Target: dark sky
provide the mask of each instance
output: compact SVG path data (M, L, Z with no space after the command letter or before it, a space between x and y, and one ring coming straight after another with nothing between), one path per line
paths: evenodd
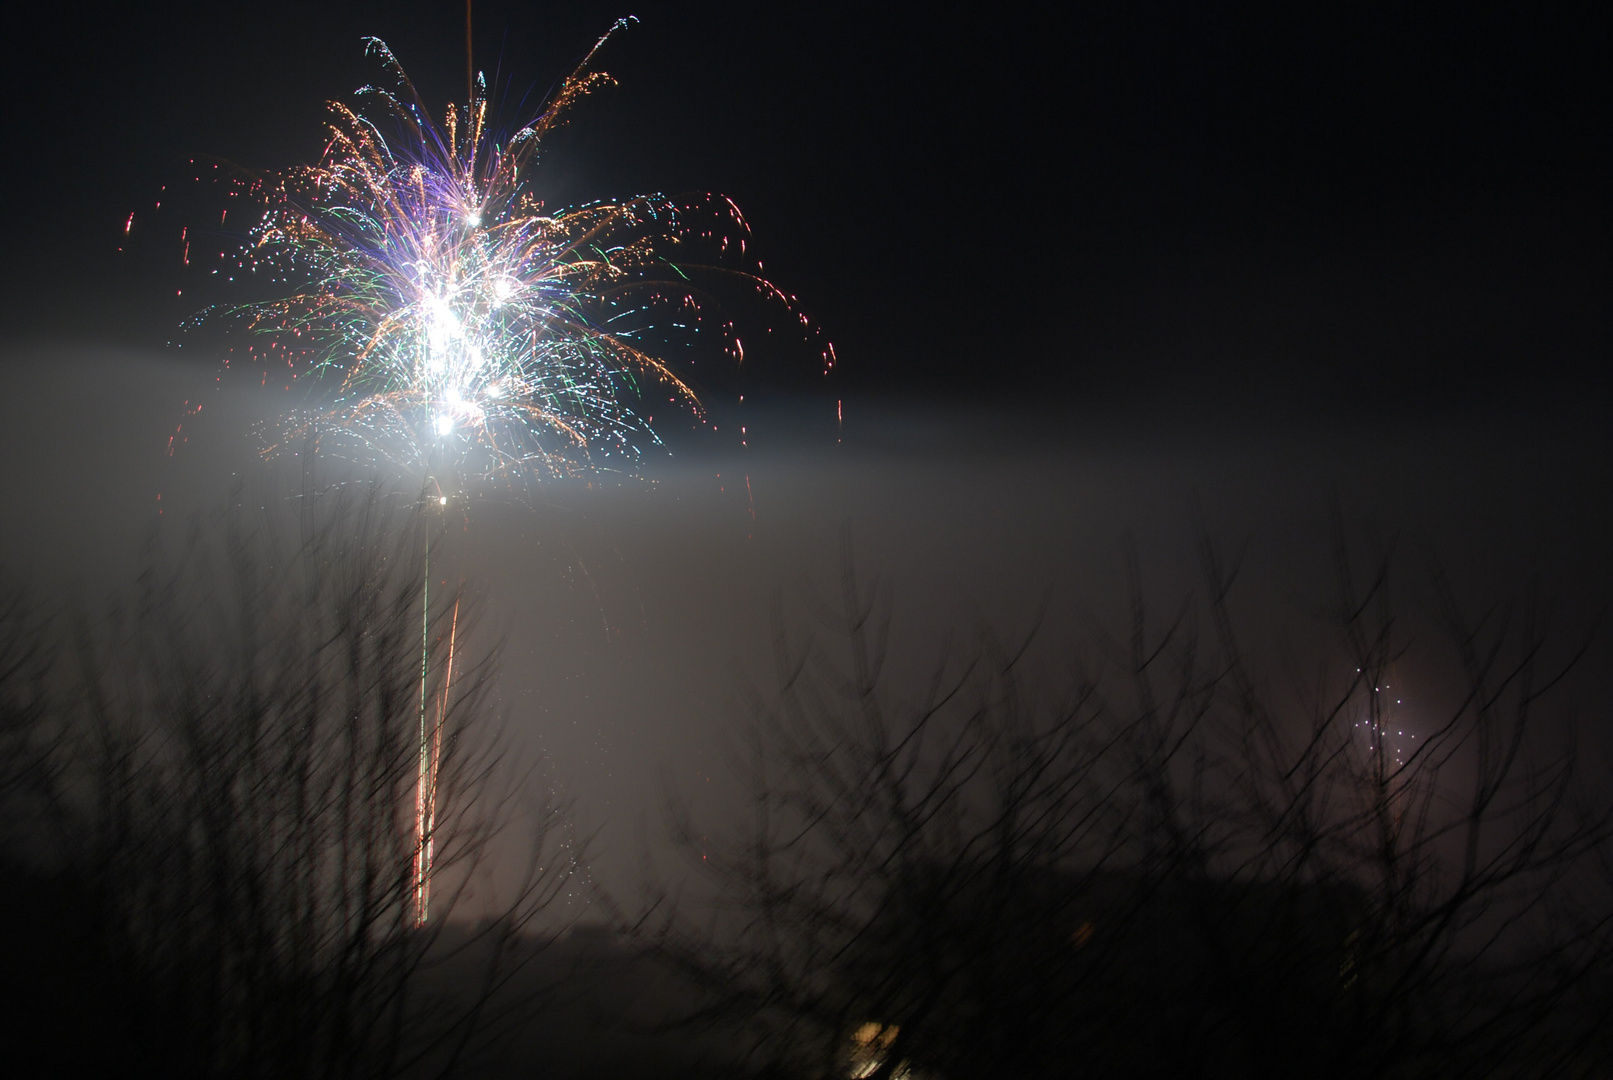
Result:
M1613 82L1605 58L1612 41L1590 5L1455 3L1173 3L936 5L483 3L476 5L476 59L515 100L545 92L618 14L642 18L603 58L621 85L589 102L555 148L547 180L561 197L712 189L732 195L752 219L769 273L803 298L847 356L843 387L909 399L1102 401L1169 390L1316 408L1436 410L1469 403L1606 399ZM358 45L363 34L385 37L435 105L463 86L463 8L455 2L293 3L166 3L36 8L6 36L1 317L8 334L161 345L183 313L161 271L174 257L151 237L132 258L116 258L120 226L201 154L268 169L315 156L323 103L379 76Z
M1046 600L1048 655L1059 656L1124 601L1120 537L1132 533L1163 604L1191 588L1195 521L1246 556L1245 588L1261 634L1304 622L1329 583L1328 507L1421 565L1435 557L1481 597L1527 586L1562 598L1566 623L1596 611L1613 589L1610 428L1613 39L1577 5L1459 3L986 5L975 11L871 4L478 4L475 55L512 101L540 99L619 14L641 17L602 58L620 83L582 105L542 168L557 201L652 191L722 191L746 210L768 271L831 333L843 365L832 383L803 376L803 357L782 349L753 358L762 383L748 456L725 445L646 466L653 484L540 494L533 506L482 510L467 556L507 630L505 706L554 763L621 866L659 776L688 787L721 772L720 740L747 680L766 686L772 596L834 583L842 528L850 525L866 572L889 575L907 655L918 665L941 632L984 616L1020 628ZM254 468L246 431L281 404L243 395L213 398L185 457L161 455L185 402L212 382L217 358L164 347L194 304L176 296L179 220L137 217L136 241L120 255L121 227L202 156L269 170L317 156L324 102L379 77L359 38L386 38L432 104L463 92L463 8L457 4L306 2L43 7L13 20L0 69L7 167L0 171L0 377L12 407L0 443L14 467L0 547L9 574L50 582L117 577L161 505L205 505L229 475ZM833 401L846 402L845 443L834 442Z

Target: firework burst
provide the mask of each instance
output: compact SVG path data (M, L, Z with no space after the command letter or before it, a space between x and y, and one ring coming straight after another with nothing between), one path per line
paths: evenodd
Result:
M328 142L320 162L249 184L266 208L248 240L243 261L294 288L287 296L228 310L256 334L269 336L260 354L285 356L295 378L315 380L323 401L288 418L270 450L309 448L438 478L550 477L632 467L645 447L659 441L651 425L655 407L705 419L698 395L657 349L672 338L714 332L732 361L743 362L743 347L731 324L712 311L707 286L720 280L750 288L784 309L811 340L816 332L787 296L760 276L760 265L735 266L746 254L748 227L732 201L712 194L683 199L657 194L549 211L530 178L545 136L562 124L575 102L611 78L592 68L594 57L624 19L603 36L534 120L508 135L491 127L485 83L479 77L467 108L450 105L435 124L391 51L378 39L367 42L397 82L397 92L365 87L360 109L333 102ZM825 367L834 365L832 345L822 345Z

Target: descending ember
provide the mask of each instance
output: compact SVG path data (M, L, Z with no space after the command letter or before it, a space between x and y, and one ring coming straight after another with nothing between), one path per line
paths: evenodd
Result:
M313 448L372 463L386 461L438 479L566 476L602 468L631 468L645 446L659 441L651 426L654 402L703 420L701 403L685 377L663 357L664 345L708 331L737 365L744 357L734 326L710 310L710 286L741 285L784 307L811 340L816 332L787 296L760 276L760 264L732 265L746 256L748 225L726 197L649 195L548 210L529 176L545 136L563 122L572 104L611 78L590 68L594 57L624 19L603 36L535 120L504 138L489 124L486 85L479 77L468 109L449 105L440 125L433 121L391 51L376 38L368 43L398 82L399 93L365 87L374 115L336 102L322 161L251 185L267 206L251 235L245 259L278 280L296 283L290 295L232 310L302 377L312 376L324 399L287 420L270 450Z

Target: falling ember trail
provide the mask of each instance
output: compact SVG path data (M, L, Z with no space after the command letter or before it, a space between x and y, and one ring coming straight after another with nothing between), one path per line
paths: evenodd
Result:
M426 520L425 547L421 605L421 679L415 820L414 883L414 918L416 926L423 926L427 920L428 908L427 884L431 874L427 856L426 808L429 788L434 787L426 728L429 671L430 521Z
M454 674L458 619L461 597L456 596L452 613L443 688L439 696L435 718L428 738L426 731L424 705L421 712L420 752L417 782L417 810L415 868L415 923L422 926L428 921L432 870L434 860L443 736Z

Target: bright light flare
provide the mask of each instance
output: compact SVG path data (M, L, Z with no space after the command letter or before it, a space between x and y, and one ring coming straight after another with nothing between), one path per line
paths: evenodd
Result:
M397 80L398 93L366 87L367 110L334 103L323 160L251 186L266 206L241 258L290 289L279 299L235 309L253 331L276 338L265 353L285 357L294 377L314 376L328 403L292 416L275 448L309 446L371 463L384 460L458 484L480 477L573 475L601 467L628 468L657 437L637 404L651 400L703 419L700 401L683 375L657 353L660 344L705 333L721 336L723 354L740 356L732 322L706 310L710 284L740 285L798 317L788 296L759 276L760 264L731 265L745 253L749 227L731 201L706 194L683 200L657 194L551 211L533 177L540 145L578 99L611 79L590 66L607 32L532 123L508 133L490 125L485 85L479 78L469 107L448 106L440 125L430 116L388 47L372 38L368 46Z

